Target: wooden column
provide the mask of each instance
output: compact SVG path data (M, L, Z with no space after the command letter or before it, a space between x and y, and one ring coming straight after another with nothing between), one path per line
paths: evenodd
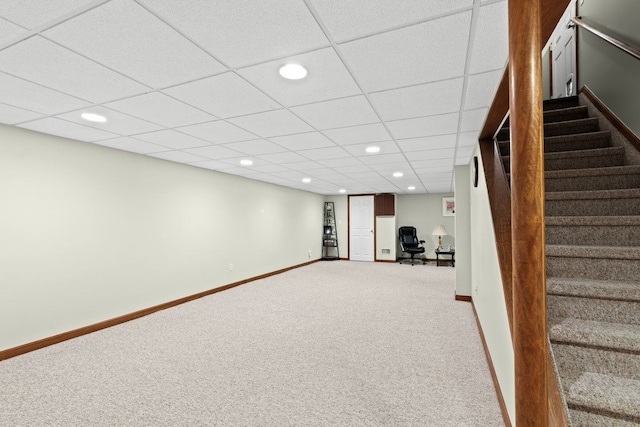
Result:
M546 309L544 211L543 132L541 55L541 0L509 0L509 93L511 141L512 244L513 250L513 331L515 362L516 420L517 427L547 425L548 416L546 358L547 354L546 327Z

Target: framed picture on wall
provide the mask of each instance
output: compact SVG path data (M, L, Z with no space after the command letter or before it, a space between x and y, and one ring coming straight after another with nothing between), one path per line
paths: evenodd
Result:
M442 206L443 216L455 216L455 198L453 197L443 197L442 200Z

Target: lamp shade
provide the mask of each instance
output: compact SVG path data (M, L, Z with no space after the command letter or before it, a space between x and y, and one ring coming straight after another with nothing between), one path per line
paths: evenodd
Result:
M432 233L432 235L437 236L441 236L448 235L448 233L444 225L442 224L438 224L434 229Z

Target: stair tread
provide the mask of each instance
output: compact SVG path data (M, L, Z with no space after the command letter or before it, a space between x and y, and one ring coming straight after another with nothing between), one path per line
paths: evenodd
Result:
M605 130L603 131L599 131L587 132L575 134L571 134L552 136L547 136L543 138L544 142L553 144L554 143L575 139L585 140L583 139L596 139L610 136L610 131ZM500 145L506 145L510 143L510 140L502 140L497 142Z
M545 178L558 178L581 177L587 177L598 176L636 174L640 173L640 165L626 165L622 166L613 166L597 168L569 169L563 170L545 171Z
M605 148L588 149L580 150L564 151L545 153L544 156L545 160L550 159L575 158L576 157L597 157L607 155L624 154L624 147L607 147ZM501 157L504 159L510 159L509 155Z
M546 282L547 286L547 293L551 295L572 296L587 298L608 299L640 302L640 281L625 281L603 280L559 277L548 277Z
M544 128L564 127L568 125L574 125L589 124L598 123L598 118L589 117L588 118L584 118L557 122L545 123ZM504 133L509 133L506 131L510 131L510 126L506 126L501 129ZM584 133L590 133L594 131L589 131Z
M572 384L567 394L567 403L571 406L575 406L587 408L592 408L607 413L615 413L635 418L640 417L640 380L633 379L598 373L586 372L580 376L576 382Z
M591 320L569 318L549 319L549 337L552 342L561 342L574 344L584 346L603 348L627 352L640 352L640 325L636 324L607 322Z
M636 216L547 216L545 220L545 225L560 226L634 226L640 226L640 215Z
M551 192L545 193L545 200L567 200L572 199L576 200L595 199L616 199L635 198L640 197L640 188L634 188L630 189L621 189L599 190L586 190Z
M579 258L621 259L632 260L640 260L640 247L632 246L612 246L590 245L558 245L550 244L546 246L546 252L547 256L559 256Z

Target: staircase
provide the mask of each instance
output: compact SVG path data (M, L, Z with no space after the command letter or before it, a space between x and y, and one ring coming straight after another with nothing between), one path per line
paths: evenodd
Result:
M578 96L544 101L545 181L548 327L552 351L571 426L640 426L640 165L626 165L625 148L612 145L610 131L600 131L598 119L588 117L587 105L581 105ZM509 173L509 130L507 122L497 135L505 169Z

